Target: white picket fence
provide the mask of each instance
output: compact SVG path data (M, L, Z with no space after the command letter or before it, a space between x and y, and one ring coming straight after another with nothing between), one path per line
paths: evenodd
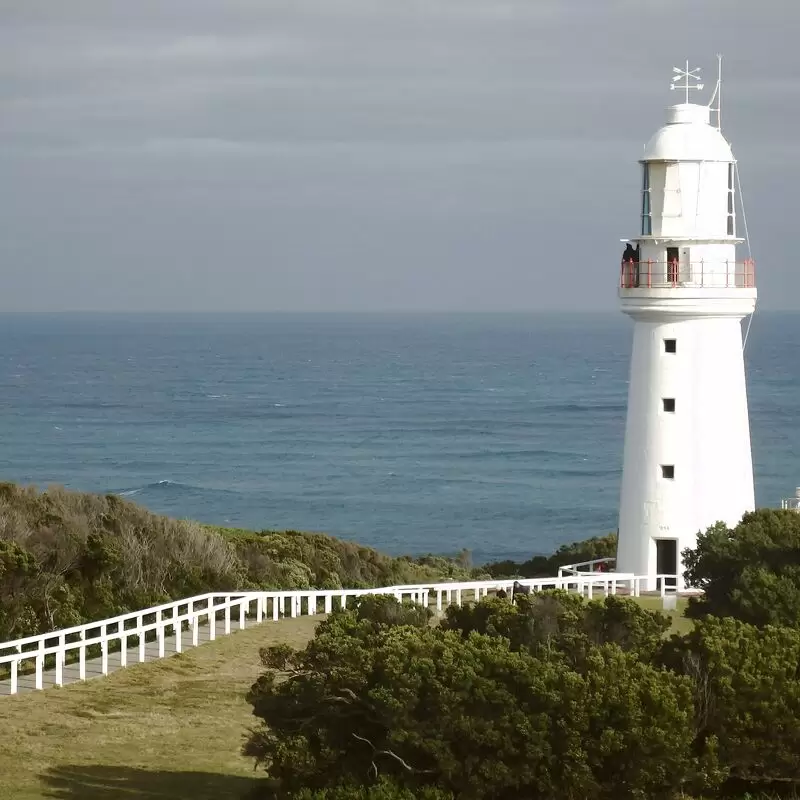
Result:
M79 680L86 680L87 649L94 646L100 650L101 675L109 674L108 655L119 647L121 668L127 666L128 642L135 636L138 641L138 664L145 661L147 636L151 633L157 643L157 659L173 654L166 652L165 642L171 630L174 637L174 652L182 652L182 630L191 630L192 646L198 646L201 626L208 625L208 641L230 633L234 619L239 629L245 628L248 620L255 622L331 612L335 602L345 608L349 599L372 594L390 594L400 601L409 600L429 608L434 600L437 613L453 603L459 606L466 600L478 601L492 592L502 590L511 593L514 580L486 581L397 586L371 589L260 591L205 594L74 627L0 643L0 671L10 673L10 695L18 692L18 676L23 672L35 674L34 689L42 689L47 660L54 661L54 685L63 686L64 665L77 663ZM628 595L639 596L647 577L609 572L577 572L553 578L522 580L518 582L534 591L555 588L578 592L591 599L596 592L608 596L622 590Z

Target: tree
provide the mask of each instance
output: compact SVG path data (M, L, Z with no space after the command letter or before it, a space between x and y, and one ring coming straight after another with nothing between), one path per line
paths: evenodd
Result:
M507 637L433 627L389 597L332 614L303 651L273 648L261 653L265 670L247 696L262 726L253 730L244 750L267 771L263 797L289 798L301 791L322 792L344 786L369 788L384 779L418 797L433 786L459 800L508 800L529 797L553 800L632 798L667 798L696 778L696 762L691 753L693 709L690 681L685 677L651 666L613 643L590 648L577 671L559 654L534 656L525 646L515 651ZM499 618L485 625L499 631L511 616L500 604L485 604Z
M683 551L686 582L704 590L704 596L691 599L686 615L696 618L711 615L722 617L730 616L761 627L768 624L796 626L800 623L800 514L790 511L762 509L745 514L734 530L719 522L699 535L696 549Z
M695 713L695 750L701 757L712 756L730 782L747 785L751 791L778 785L800 784L800 631L792 628L768 626L762 629L731 618L723 619L708 617L697 624L691 633L684 637L674 636L665 646L661 659L666 667L689 678L693 686Z
M14 543L0 540L0 637L1 641L25 636L35 632L37 628L37 614L26 592L26 588L37 577L38 571L35 560L31 554Z
M525 649L533 655L547 657L556 652L561 654L577 669L593 648L604 644L615 644L625 651L635 653L642 661L649 662L660 649L664 635L670 626L670 619L658 612L645 610L632 599L614 596L588 602L579 595L560 590L538 592L517 598L517 602L512 604L495 599L488 599L474 605L448 607L442 628L460 631L464 637L472 632L508 638L512 650Z

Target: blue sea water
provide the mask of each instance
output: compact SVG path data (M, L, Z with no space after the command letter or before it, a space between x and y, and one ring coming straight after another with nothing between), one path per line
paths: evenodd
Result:
M158 512L233 526L326 531L396 554L472 550L476 561L551 552L560 543L616 529L632 323L621 315L9 315L0 315L0 480L122 494ZM758 505L774 506L800 482L800 360L800 315L759 313L754 319L746 351Z

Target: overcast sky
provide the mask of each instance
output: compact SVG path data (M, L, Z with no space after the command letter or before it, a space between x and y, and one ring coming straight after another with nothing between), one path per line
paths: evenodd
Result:
M800 66L795 32L800 29L800 3L792 0L209 0L0 0L0 310L338 310L437 309L447 310L614 309L621 238L638 233L640 151L678 94L668 91L672 67L688 58L703 67L709 91L713 86L717 51L724 54L723 130L738 157L762 308L796 308L800 303L800 270L793 246L798 225Z

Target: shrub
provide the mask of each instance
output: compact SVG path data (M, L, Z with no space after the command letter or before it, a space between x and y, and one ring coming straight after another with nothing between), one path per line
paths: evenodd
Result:
M489 563L483 568L487 573L496 578L520 577L525 578L548 577L557 574L558 568L568 564L579 563L596 559L616 557L617 543L617 533L612 533L605 536L592 538L563 545L551 556L537 555L524 562L517 562L507 560Z
M252 532L224 529L158 516L116 495L101 496L70 492L56 486L43 492L2 482L0 494L0 641L76 625L211 591L255 589L353 588L445 580L449 577L468 579L468 567L442 557L422 559L392 558L362 546L323 535L292 532Z
M691 753L693 708L689 679L648 665L611 643L590 650L579 672L557 659L536 658L524 649L515 652L505 637L432 628L418 619L404 625L403 611L395 618L385 612L396 601L387 597L364 613L354 609L333 613L306 648L278 661L264 653L265 670L247 696L262 726L253 730L244 751L266 769L263 797L289 798L298 793L333 792L342 786L371 787L382 778L420 798L431 787L465 800L502 800L527 797L555 800L669 797L695 780L696 763Z
M644 661L650 661L661 648L663 638L670 625L670 619L658 612L645 610L633 600L615 596L589 602L578 595L558 590L540 592L518 598L514 605L497 599L487 599L475 605L448 607L442 628L460 631L463 637L473 632L508 638L512 650L525 649L532 654L543 657L557 653L567 658L572 665L578 667L594 647L605 644L615 644L625 651L634 653Z
M800 622L800 514L790 511L762 509L744 515L741 522L732 530L720 522L699 535L696 549L683 552L686 582L704 589L704 596L691 599L687 614L697 619L709 614L719 617L730 616L755 625L782 625L797 626Z
M702 754L712 754L728 779L754 790L800 784L800 631L791 628L766 626L763 630L731 618L723 619L710 617L697 624L692 632L684 637L673 637L665 647L662 659L666 667L691 679L695 701L695 751Z

